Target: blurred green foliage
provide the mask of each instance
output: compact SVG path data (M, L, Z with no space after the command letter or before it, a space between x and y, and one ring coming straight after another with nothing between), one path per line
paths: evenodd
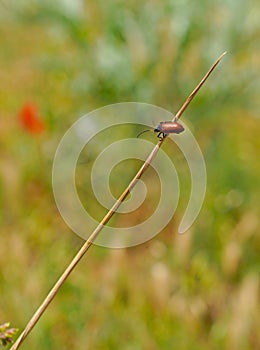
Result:
M147 102L176 112L209 67L222 52L227 50L228 54L183 116L199 142L205 157L208 175L208 184L205 202L200 215L190 231L182 236L177 236L176 229L188 196L184 194L184 199L175 217L163 232L154 239L141 246L120 251L93 247L65 284L24 345L28 349L124 349L128 350L155 349L260 349L259 327L260 321L259 279L260 261L259 211L260 177L259 152L260 148L259 91L259 10L259 1L223 1L153 0L142 2L136 0L82 1L5 1L0 2L1 73L0 104L0 216L1 230L0 253L0 323L8 321L22 329L34 311L82 243L64 224L55 206L51 185L51 168L55 150L62 135L79 116L107 104L126 101ZM21 128L18 119L19 110L28 100L38 104L46 129L42 135L31 135ZM181 176L185 185L188 170L180 161ZM119 177L116 183L123 188L127 182ZM135 172L129 168L129 177Z

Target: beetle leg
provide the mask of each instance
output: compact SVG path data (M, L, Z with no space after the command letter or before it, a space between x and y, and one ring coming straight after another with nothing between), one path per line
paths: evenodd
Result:
M164 138L160 136L162 135L160 134L164 134L161 132L159 132L157 136L161 142L162 139Z

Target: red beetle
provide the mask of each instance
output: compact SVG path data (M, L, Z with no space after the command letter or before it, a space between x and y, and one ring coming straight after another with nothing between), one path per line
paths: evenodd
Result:
M175 133L178 134L184 131L185 130L183 126L175 120L171 121L160 122L159 124L154 130L155 133L159 133L157 135L157 137L161 140L166 136L171 133ZM149 131L151 130L146 130L142 132L136 137L138 137L145 132Z
M154 132L158 133L157 137L161 139L171 133L175 133L178 134L184 131L184 127L179 123L176 121L166 121L164 122L160 122L158 126L154 129ZM160 136L163 135L162 137Z

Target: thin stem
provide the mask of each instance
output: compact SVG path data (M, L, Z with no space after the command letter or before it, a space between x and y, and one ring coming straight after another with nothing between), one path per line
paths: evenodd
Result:
M37 322L48 306L54 298L58 291L70 274L93 243L96 238L105 225L109 221L126 197L134 187L140 178L150 165L152 161L155 157L165 138L164 138L158 142L137 173L130 183L120 196L112 207L104 217L77 253L71 262L68 266L63 273L32 317L19 337L13 345L10 350L17 350L28 335L31 331ZM176 115L174 119L179 118L200 88L204 83L208 77L225 54L224 52L214 64L207 73L199 84L194 90L184 103Z
M181 116L197 93L205 82L209 76L223 57L227 52L224 52L216 61L209 70L198 85L197 86L192 92L186 100L180 109L175 116L176 117L173 119L177 121Z

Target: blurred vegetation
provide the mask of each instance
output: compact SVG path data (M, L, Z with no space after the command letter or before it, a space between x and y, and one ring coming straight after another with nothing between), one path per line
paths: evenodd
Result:
M227 50L228 54L183 116L200 144L207 165L208 183L205 202L199 217L189 232L180 237L176 232L182 209L159 236L140 246L123 250L113 250L94 246L64 285L56 298L21 348L34 349L124 349L128 350L151 349L259 349L260 300L260 246L259 225L260 163L259 76L260 60L259 1L192 1L154 0L142 2L136 0L82 1L9 1L1 0L0 5L0 76L1 80L0 101L0 221L1 225L0 250L0 324L9 321L21 330L83 242L64 224L54 203L51 184L52 161L59 141L65 131L79 116L107 104L125 101L137 101L151 103L175 112L209 67L222 52ZM30 102L37 105L46 129L37 135L26 131L19 122L18 115L24 105ZM182 176L189 173L187 167Z
M3 347L11 343L13 343L13 338L16 333L17 333L18 329L14 328L10 328L10 323L5 323L0 325L0 347Z

